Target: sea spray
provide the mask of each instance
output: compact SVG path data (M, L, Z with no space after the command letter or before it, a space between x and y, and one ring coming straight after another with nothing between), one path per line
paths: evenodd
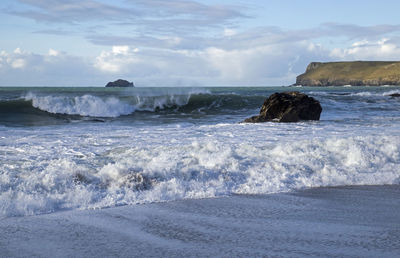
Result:
M111 97L104 99L90 95L86 95L73 97L65 96L37 96L34 94L30 93L25 96L25 100L31 100L34 107L47 112L57 114L62 114L86 116L99 117L117 117L121 115L126 115L130 114L136 110L134 106L122 102L115 97Z
M32 92L29 92L22 98L26 101L31 101L33 107L40 109L40 110L55 114L76 115L94 117L117 117L123 115L128 115L134 113L136 110L141 111L156 111L168 108L175 108L187 105L192 95L207 93L207 91L197 90L192 90L188 92L168 92L165 94L161 95L150 92L146 92L146 94L134 94L128 95L126 92L119 96L108 97L85 94L81 96L65 95L58 96L54 94L47 95L41 94L36 94Z

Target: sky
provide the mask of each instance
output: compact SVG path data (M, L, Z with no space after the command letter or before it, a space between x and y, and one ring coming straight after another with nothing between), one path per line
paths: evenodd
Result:
M107 82L121 78L134 82L138 87L158 86L276 86L293 84L297 75L304 72L308 63L313 62L367 60L400 61L400 0L369 1L365 0L246 0L113 0L2 0L0 4L0 86L104 86Z

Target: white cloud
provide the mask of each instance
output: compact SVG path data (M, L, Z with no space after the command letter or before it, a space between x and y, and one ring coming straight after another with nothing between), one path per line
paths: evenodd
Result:
M270 60L266 57L268 51L268 47L262 48L251 49L241 50L226 50L218 48L212 47L205 50L203 54L204 58L218 71L220 80L232 81L236 81L246 79L247 76L251 76L250 74L265 68L258 67L260 64L257 59L257 56L264 56L266 61ZM267 70L263 73L266 74Z
M11 61L11 66L16 69L24 68L26 65L27 64L26 60L25 60L21 58L17 58L19 59L15 59Z
M78 85L89 85L84 82L93 77L102 85L101 79L108 81L117 77L133 80L137 85L148 86L209 85L281 85L293 83L297 74L303 72L307 64L311 61L324 61L329 57L329 53L321 46L305 40L303 41L279 40L279 36L271 41L269 36L273 36L278 33L263 34L257 31L253 34L234 34L231 39L223 38L219 40L203 39L202 47L194 48L179 48L173 49L162 46L153 45L139 49L127 44L115 45L100 52L98 56L90 57L74 57L52 48L45 54L37 54L26 52L20 49L14 53L0 53L3 57L2 66L0 70L8 78L14 73L14 78L23 78L30 74L33 78L29 83L36 85L41 85L38 77L57 82L59 76L66 78L70 81L74 81ZM24 76L15 75L16 66L26 68ZM180 38L171 38L165 37L165 40L180 42ZM16 61L14 65L9 64L18 59L24 59L24 62ZM0 84L4 84L4 77L0 77Z
M59 55L50 55L51 53L40 54L34 53L19 49L20 50L9 52L3 50L0 53L0 85L17 86L29 86L33 85L54 86L66 86L89 85L95 86L95 79L104 80L100 75L85 58L68 55L57 51Z
M329 52L319 45L307 41L275 44L264 44L263 39L257 44L253 41L252 47L244 48L228 49L214 46L199 50L177 50L161 48L144 48L139 52L127 47L113 47L109 50L102 51L96 59L94 65L99 71L111 74L125 76L132 76L148 85L155 81L162 81L164 86L169 85L173 86L176 81L188 85L195 83L199 85L266 85L270 84L279 85L293 83L297 74L303 72L308 62L326 58Z
M139 62L138 58L134 55L139 51L136 49L131 50L129 46L113 46L111 51L102 51L100 55L96 59L94 66L104 72L111 73L115 73L128 72L129 66L135 63Z
M348 48L336 48L331 51L330 56L337 59L346 60L400 60L400 49L398 45L385 38L378 41L373 42L366 40L355 42Z
M51 48L50 48L48 52L49 57L50 56L55 56L53 57L59 56L60 53L58 51Z
M112 53L117 54L126 55L128 54L130 49L128 45L127 47L126 45L124 46L113 46L112 49Z
M233 30L234 29L225 28L223 32L223 36L229 37L233 36L237 34L237 31Z
M28 62L25 57L31 53L26 52L20 49L21 48L17 48L11 53L9 53L5 51L4 50L0 52L0 68L4 69L4 68L8 67L14 69L21 69L26 67Z
M213 44L209 41L208 47L197 49L174 49L150 47L138 49L128 45L113 46L100 52L98 56L90 57L75 57L63 52L50 48L48 53L42 54L33 53L20 49L10 52L0 51L0 85L14 84L20 82L24 82L33 85L102 85L106 82L118 78L126 78L141 86L190 86L247 85L251 86L264 85L286 85L294 83L296 76L304 71L308 63L312 61L362 60L398 60L400 56L400 49L394 40L385 39L374 41L363 40L354 42L347 47L332 49L328 49L322 44L307 40L297 41L265 41L265 36L251 37L251 45L244 47L250 38L245 36L242 42L237 42L241 35L236 35L234 40L238 45L224 44Z
M224 85L285 85L293 83L296 76L303 71L310 60L320 60L327 52L322 47L306 42L289 43L261 45L249 48L241 49L226 50L214 47L206 49L203 54L209 65L215 68L218 73L216 79Z
M14 54L22 54L22 50L20 48L16 48L14 51Z

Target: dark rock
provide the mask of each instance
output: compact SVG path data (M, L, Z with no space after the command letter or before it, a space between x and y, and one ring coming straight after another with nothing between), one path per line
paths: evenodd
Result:
M108 82L106 86L104 87L134 87L134 86L133 82L130 82L126 80L119 79L113 82Z
M77 173L73 176L73 180L75 184L85 184L90 183L90 179L84 175L80 173Z
M400 97L400 93L392 93L394 94L390 94L389 96L394 97Z
M313 98L299 92L285 92L281 93L275 93L271 95L268 99L266 99L262 107L258 116L254 116L243 121L252 123L272 121L281 122L297 122L301 120L319 120L322 108L319 102Z
M138 172L131 172L126 175L120 178L119 185L121 187L126 187L135 190L139 191L143 190L147 190L151 189L156 182L156 180L149 177Z
M92 119L89 121L93 122L100 122L102 123L107 122L105 120L97 118Z

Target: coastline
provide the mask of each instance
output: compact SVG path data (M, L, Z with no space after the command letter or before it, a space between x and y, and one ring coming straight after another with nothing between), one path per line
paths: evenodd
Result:
M295 85L316 86L344 86L348 85L357 86L369 86L400 85L400 62L396 61L351 61L345 62L341 62L311 62L307 67L305 72L297 76Z
M102 256L106 257L159 256L218 256L222 257L245 256L253 257L262 256L333 256L392 257L399 255L400 231L398 224L400 220L400 203L398 199L400 192L400 185L386 185L384 186L352 186L313 188L294 192L265 195L237 195L221 198L176 201L170 202L118 207L96 210L67 211L35 216L13 217L0 220L0 253L6 257L27 257L31 256L50 257L69 257L74 256L89 257Z

